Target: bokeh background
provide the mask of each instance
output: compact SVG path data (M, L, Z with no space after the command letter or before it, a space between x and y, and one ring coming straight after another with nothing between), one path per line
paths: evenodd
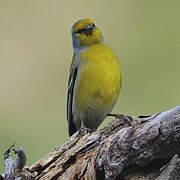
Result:
M78 1L60 0L32 0L26 1L22 0L10 1L0 1L0 170L3 171L3 152L11 144L16 142L18 146L23 147L28 157L28 166L45 155L56 146L61 144L68 138L66 118L66 102L68 73L73 53L70 30L73 23L80 18L89 17L94 19L96 24L102 31L108 45L113 48L120 60L123 71L123 86L119 100L113 111L137 116L141 114L149 114L166 110L180 104L180 9L180 0L175 0L171 1L167 0L153 0L149 1L141 0L130 1L122 0L98 0L82 0ZM112 119L106 119L101 127L108 123Z

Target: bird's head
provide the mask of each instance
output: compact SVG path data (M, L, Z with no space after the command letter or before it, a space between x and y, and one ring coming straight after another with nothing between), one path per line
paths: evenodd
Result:
M97 27L95 25L92 19L88 19L82 19L78 21L73 25L72 30L73 47L76 48L81 48L90 46L103 41L103 37L101 33Z

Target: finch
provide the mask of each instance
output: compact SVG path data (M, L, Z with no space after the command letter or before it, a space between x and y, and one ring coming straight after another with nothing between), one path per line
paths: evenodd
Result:
M70 136L80 129L82 124L87 128L93 131L95 131L101 123L111 111L118 99L120 91L122 79L120 64L115 54L111 48L107 46L101 33L94 23L92 19L86 18L88 19L82 19L76 22L72 27L71 34L72 32L72 44L73 42L74 53L70 69L70 73L68 85L67 110L68 132Z

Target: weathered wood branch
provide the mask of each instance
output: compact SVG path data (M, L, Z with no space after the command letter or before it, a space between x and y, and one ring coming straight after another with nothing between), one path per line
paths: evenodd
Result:
M0 176L0 180L14 180L18 174L22 172L22 168L23 169L25 165L27 160L26 155L23 149L19 148L15 149L14 146L16 144L11 145L7 150L6 150L4 154L5 168L5 172L1 175ZM11 158L10 153L12 149L15 155L16 154L17 154L17 158L14 160Z
M170 110L152 115L152 116L141 118L136 118L124 115L121 119L117 119L104 128L97 132L89 133L87 134L83 131L79 131L70 138L61 146L57 147L50 153L31 166L25 168L21 174L26 178L39 180L62 179L127 179L131 180L136 179L154 179L158 180L163 179L173 180L180 179L180 159L178 155L180 152L180 105ZM127 125L125 121L127 118L132 120L132 126Z

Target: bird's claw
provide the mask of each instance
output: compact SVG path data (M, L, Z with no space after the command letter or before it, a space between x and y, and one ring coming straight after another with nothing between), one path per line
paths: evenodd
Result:
M126 116L122 114L107 114L107 116L112 116L118 119L121 119L125 122L130 126L132 126L132 119L127 116Z
M85 134L92 133L92 130L89 128L85 127L84 122L82 120L80 130L81 132L85 132Z

